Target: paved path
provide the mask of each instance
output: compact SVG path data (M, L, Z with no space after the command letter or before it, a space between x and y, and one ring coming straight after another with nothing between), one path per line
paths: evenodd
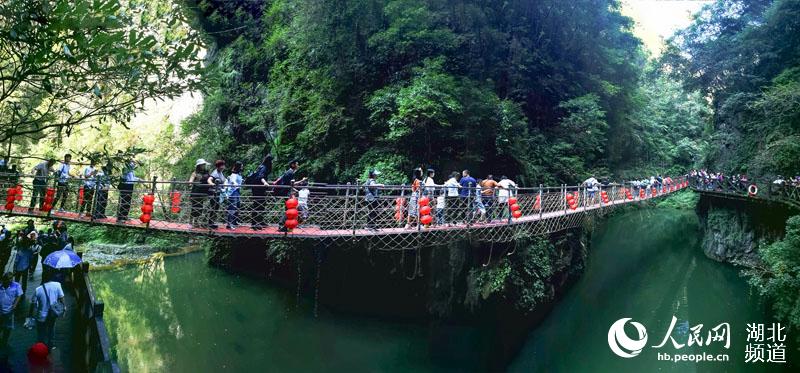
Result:
M36 341L36 329L28 330L23 327L24 320L28 313L30 305L30 300L34 291L41 283L41 263L38 263L37 269L33 277L29 279L24 301L21 301L15 313L15 327L10 336L8 346L0 346L0 372L28 372L26 355L28 350ZM71 293L71 289L65 289L67 308L67 314L56 322L56 328L54 342L55 348L51 353L51 361L55 372L69 372L74 371L71 367L71 340L73 333L75 317L75 299Z

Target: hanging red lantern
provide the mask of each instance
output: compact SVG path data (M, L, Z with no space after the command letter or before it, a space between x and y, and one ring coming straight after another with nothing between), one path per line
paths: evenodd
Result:
M514 211L513 210L512 215L513 217L518 219L519 218L522 216L522 212L518 210Z
M420 214L423 215L430 215L431 211L431 207L426 205L427 206L424 206L420 207Z
M147 194L142 197L142 199L144 204L151 205L154 203L155 197L153 194Z
M541 196L539 195L537 195L534 204L534 209L537 210L541 209ZM516 199L515 202L514 204L516 204Z
M145 204L141 206L141 210L143 214L152 214L153 210L153 207L154 206Z
M142 214L139 219L142 223L147 224L151 221L151 215L149 214Z
M180 213L181 209L180 207L172 207L171 210L172 213L176 214Z
M5 207L6 210L10 210L9 211L14 209L14 203L12 202L10 202L6 204Z
M81 186L78 191L78 205L81 206L84 204L84 197L85 195L84 188L85 187Z
M16 191L15 195L16 201L21 201L23 198L23 190L22 185L19 185L19 183L16 187Z
M425 225L430 225L433 219L430 215L425 215L420 218L420 222Z
M511 205L516 204L517 202L517 198L515 197L510 197L508 200L508 204ZM537 197L538 199L538 196Z
M295 219L299 216L299 213L297 209L287 209L285 213L286 217L290 220Z
M419 206L428 206L430 202L429 198L424 196L418 199L420 200L418 202Z
M290 230L296 228L298 225L298 220L294 219L287 219L284 224L286 228Z
M287 209L294 209L298 207L299 203L297 199L293 197L286 200L285 205Z
M180 204L181 200L181 194L179 191L175 191L171 193L171 211L176 214L180 212L181 210Z
M511 211L516 211L520 210L520 206L518 204L514 204L510 206Z

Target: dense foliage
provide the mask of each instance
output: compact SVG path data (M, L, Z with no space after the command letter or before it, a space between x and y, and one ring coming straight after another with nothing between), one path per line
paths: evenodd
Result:
M773 308L778 318L786 321L796 330L800 328L800 275L800 216L794 216L787 221L785 238L759 250L764 263L763 267L750 270L750 281L762 294L773 300Z
M692 25L671 39L669 49L663 58L664 68L683 80L687 88L703 90L712 100L715 114L713 137L704 163L711 168L731 172L745 172L756 176L793 175L800 172L800 2L789 0L719 0L704 9Z
M645 58L639 40L631 34L632 20L621 15L618 2L611 0L587 0L574 2L521 0L500 2L425 0L382 0L325 2L290 0L239 1L196 0L201 27L217 44L207 76L209 86L202 111L184 123L185 145L193 147L175 170L190 171L193 157L245 160L251 166L270 151L281 164L295 157L305 162L305 172L320 181L353 181L374 166L381 169L386 182L406 182L410 168L420 164L448 172L468 167L478 173L508 174L529 185L559 181L574 182L591 174L608 177L611 171L646 166L657 160L662 169L677 161L690 162L700 145L694 141L707 117L702 100L686 95L679 88L654 72L652 85L640 88ZM695 101L680 116L667 112L687 99ZM690 138L676 147L682 138L654 139L664 134ZM663 98L657 93L665 88L677 95ZM690 130L684 130L681 119L688 119ZM657 107L643 111L652 99Z
M98 124L106 120L124 124L151 99L171 98L180 95L184 90L193 88L199 77L202 62L198 57L198 35L186 21L186 14L175 4L141 0L51 0L41 1L9 0L0 3L0 113L0 142L12 141L23 146L37 141L46 135L69 135L75 126Z

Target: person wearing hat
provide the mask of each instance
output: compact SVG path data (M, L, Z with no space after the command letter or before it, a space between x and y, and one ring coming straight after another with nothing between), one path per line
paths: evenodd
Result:
M379 205L378 198L379 200L380 187L385 186L376 182L376 177L381 173L377 170L369 170L368 178L365 184L365 195L364 199L366 203L367 213L367 221L366 225L367 229L375 229L375 223L378 218L377 212L378 212Z
M135 175L134 171L135 171L136 164L134 160L129 160L123 169L122 176L118 185L119 195L119 203L117 217L117 223L123 223L127 221L131 205L135 183L140 180Z
M211 177L207 167L210 164L201 158L196 161L195 168L188 181L191 183L190 197L191 213L190 226L198 225L202 226L202 221L204 202L207 200L211 185L209 185L208 181Z

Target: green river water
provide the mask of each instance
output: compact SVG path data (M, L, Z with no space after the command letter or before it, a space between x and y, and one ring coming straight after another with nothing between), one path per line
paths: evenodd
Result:
M442 340L429 326L331 314L322 309L315 319L310 304L297 305L294 294L256 279L237 276L205 265L203 254L198 253L92 274L93 283L101 299L106 303L106 321L112 337L114 355L125 372L166 372L271 371L294 372L319 371L353 372L370 371L414 372L423 371L470 371L482 365L474 360L491 352L479 340L482 334L468 329ZM797 367L793 347L786 347L788 364L745 364L746 323L772 323L766 307L732 267L706 259L699 246L698 222L694 212L665 209L645 209L620 214L609 219L594 233L586 272L528 337L508 370L522 372L674 371L681 372L791 371ZM606 339L610 325L622 317L629 317L647 327L648 344L640 355L626 360L613 354ZM673 315L679 320L672 336L680 343L686 343L688 327L703 324L702 335L705 340L708 330L726 321L731 327L730 349L725 349L719 341L707 346L674 348L670 343L659 349L650 347L661 343ZM678 363L658 361L657 352L729 354L729 362ZM627 336L637 336L630 324ZM789 334L786 342L797 337Z

